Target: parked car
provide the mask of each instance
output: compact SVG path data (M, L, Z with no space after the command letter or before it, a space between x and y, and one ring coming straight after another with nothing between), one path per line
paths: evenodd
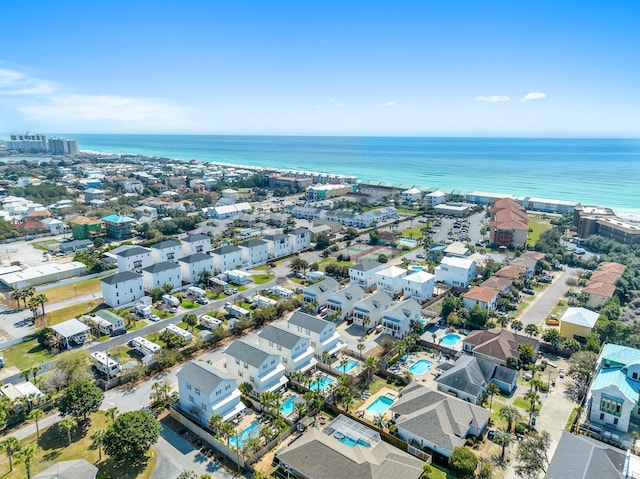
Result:
M174 314L177 313L178 309L178 308L174 306L169 309L169 312Z
M561 368L559 371L559 378L563 379L565 376L565 370Z
M204 298L200 298L196 300L196 304L197 303L201 305L205 305L209 304L209 303L208 299Z
M159 321L160 319L161 318L157 315L153 314L149 316L149 320L155 322ZM177 307L176 310L177 312Z
M533 295L536 293L531 289L522 289L522 293L529 295Z
M120 328L122 329L117 329L112 332L111 335L113 337L122 335L126 334L126 329L124 329Z
M419 254L418 254L415 256L419 259L424 259L425 257L425 255L421 253Z

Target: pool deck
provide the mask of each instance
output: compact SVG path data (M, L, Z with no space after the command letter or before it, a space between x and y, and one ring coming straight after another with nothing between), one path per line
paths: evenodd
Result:
M370 396L360 407L356 413L357 416L363 417L368 420L373 421L376 415L366 411L366 408L370 406L378 397L383 396L387 394L392 394L396 399L399 393L391 388L383 387L376 393ZM384 414L387 419L391 419L391 414L388 408Z
M446 348L457 351L462 351L463 345L463 339L466 335L463 333L456 330L450 330L449 328L440 326L434 325L421 335L421 339L425 341L433 344L433 334L437 335L436 336L435 344L440 345ZM441 344L440 340L448 334L457 334L462 338L456 342L453 346L449 345Z
M356 374L360 372L362 367L362 361L347 355L343 354L338 357L338 359L331 364L331 367L341 375L351 375ZM353 369L349 370L345 373L340 365L340 361L344 359L349 361L353 361L359 363Z

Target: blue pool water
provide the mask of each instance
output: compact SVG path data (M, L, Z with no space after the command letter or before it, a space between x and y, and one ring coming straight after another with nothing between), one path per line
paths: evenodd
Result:
M410 368L410 372L415 375L422 375L426 373L432 366L432 362L424 359L421 359L414 363Z
M423 267L419 265L412 265L411 268L411 270L415 272L419 272L423 270Z
M336 437L340 442L346 445L351 448L354 448L356 445L365 447L370 448L370 444L365 441L361 439L355 439L349 436L340 434L337 434L338 437Z
M250 438L255 437L259 434L259 423L255 422L244 429L241 433L236 436L232 437L229 441L230 445L234 448L242 448Z
M441 344L445 345L446 346L452 346L456 344L461 338L461 335L451 333L446 335L442 338Z
M338 364L337 370L347 373L349 372L359 365L359 362L355 360L351 359L349 359L345 365Z
M290 396L286 401L282 403L279 409L281 413L285 416L289 416L293 411L294 409L294 405L296 401L296 396Z
M371 414L377 415L382 414L387 411L392 404L393 404L393 400L384 396L380 396L365 409Z
M323 376L318 380L314 381L311 385L310 388L312 391L316 391L320 390L321 391L325 389L335 382L334 381L334 380L325 376Z
M398 241L398 244L401 245L410 247L414 247L417 246L417 241L409 239L402 239Z

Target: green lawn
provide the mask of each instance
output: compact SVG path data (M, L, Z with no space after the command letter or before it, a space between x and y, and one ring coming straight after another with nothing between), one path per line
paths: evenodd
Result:
M402 207L398 208L397 209L398 214L413 215L417 215L421 213L421 210L414 210Z
M48 304L50 304L65 300L76 296L80 296L100 291L101 287L100 280L108 275L79 281L75 283L49 289L41 292L46 295L48 299Z
M52 360L54 356L48 349L43 346L39 345L35 339L4 348L3 352L6 366L15 366L21 371Z
M216 294L210 291L208 292L207 293L207 299L212 300L218 300L224 298L226 295L222 292Z
M67 446L67 435L55 425L41 430L39 444L41 451L31 465L31 472L33 476L57 462L83 458L94 464L99 468L98 477L102 476L111 479L150 479L153 474L158 456L150 451L138 464L122 463L116 463L103 453L102 460L98 462L99 454L97 449L92 446L91 436L98 428L106 428L109 421L102 410L91 416L91 423L85 428L78 426L72 433L72 444ZM12 472L7 472L3 475L3 479L23 479L26 475L24 465L14 460L14 468ZM3 453L0 457L0 471L8 471L9 467L7 455ZM35 434L20 441L22 445L35 442L36 438Z
M431 467L431 472L429 475L429 479L456 479L456 476L451 472L444 469L439 466L432 464Z
M549 220L536 215L529 215L528 225L530 230L528 238L528 242L530 246L535 246L539 240L541 235L545 232L551 229L552 226Z
M102 309L102 304L101 300L92 300L90 301L76 304L50 312L46 312L46 304L45 307L46 317L47 317L49 326L57 324L70 319Z
M258 274L260 275L256 275L252 276L253 282L257 285L261 285L266 283L270 281L275 277L274 275L266 274Z
M191 300L183 299L180 306L186 309L194 309L198 307L199 307L199 305Z
M423 237L421 236L423 236L420 230L424 228L427 224L418 223L418 224L410 228L401 231L401 235L404 237L412 238L412 239L416 240Z
M513 405L522 409L528 414L528 412L530 408L530 403L523 397L519 397L514 400ZM542 404L537 404L535 410L539 412L541 410Z
M168 311L169 310L153 308L151 313L155 314L162 319L173 317L173 314Z

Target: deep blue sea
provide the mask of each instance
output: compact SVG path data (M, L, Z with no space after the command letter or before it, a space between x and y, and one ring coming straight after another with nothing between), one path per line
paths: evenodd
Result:
M506 193L516 195L578 201L582 203L613 207L618 213L640 215L640 140L608 139L556 139L357 137L218 136L210 135L124 135L64 134L65 137L78 139L82 150L118 153L133 153L187 160L191 159L278 168L324 172L356 176L362 180L426 187Z

